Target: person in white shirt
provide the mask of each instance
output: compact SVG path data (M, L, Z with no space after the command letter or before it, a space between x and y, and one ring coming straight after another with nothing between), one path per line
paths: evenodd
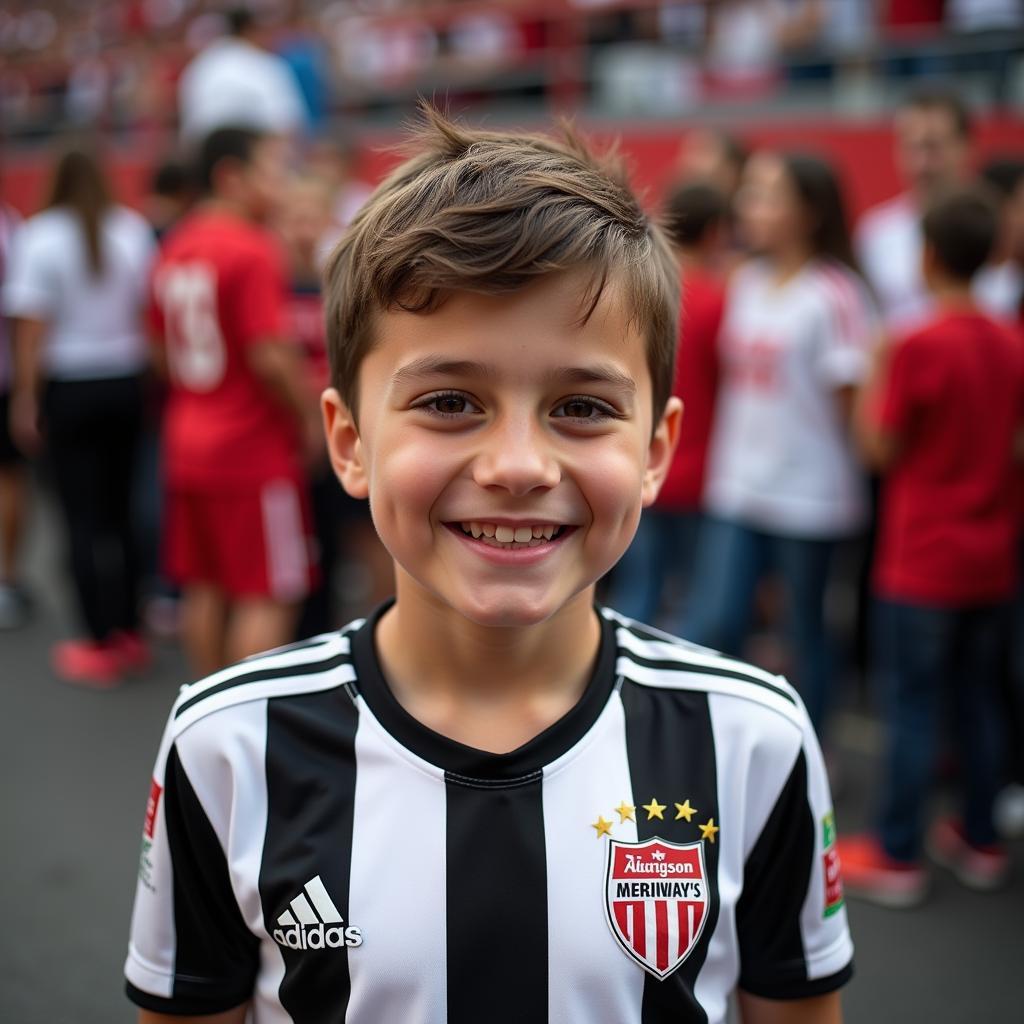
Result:
M10 430L15 441L27 455L41 450L44 439L66 524L72 576L86 638L59 643L53 652L54 669L67 682L112 685L127 669L144 665L148 655L137 632L136 593L138 576L131 509L137 443L141 429L144 373L148 361L142 314L155 242L150 226L138 213L113 203L99 161L86 150L71 150L57 161L46 209L25 222L15 237L3 291L3 312L14 320L14 375L10 403Z
M980 177L983 183L988 186L999 204L1001 225L1000 238L992 260L977 274L972 285L972 290L979 305L996 318L1011 321L1024 327L1024 156L1007 156L991 159L982 169Z
M184 140L202 139L216 128L228 126L250 127L266 134L293 136L301 133L308 123L308 112L294 73L285 60L263 48L258 41L257 25L253 14L243 7L227 13L228 35L216 39L202 50L183 70L178 89L180 131Z
M846 429L855 388L864 376L877 329L865 287L855 270L839 187L829 166L815 157L762 152L749 161L737 200L740 230L755 256L735 272L729 286L720 338L721 376L704 491L706 522L699 539L685 637L723 652L739 652L746 637L757 584L766 569L775 568L785 587L796 680L815 726L821 727L827 705L831 659L822 606L835 542L859 532L866 518L865 488Z
M889 333L900 333L928 314L931 303L921 275L921 211L938 192L966 179L968 173L970 150L970 126L968 112L956 94L933 89L923 89L913 94L897 113L895 120L896 161L907 187L901 194L868 210L858 224L855 239L858 261L879 303Z

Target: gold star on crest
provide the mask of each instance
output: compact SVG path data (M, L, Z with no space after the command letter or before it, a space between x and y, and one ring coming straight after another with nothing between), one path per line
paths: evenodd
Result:
M663 813L667 805L661 805L657 801L653 796L651 802L646 805L642 805L643 809L648 813L648 821L657 818L664 821Z
M713 843L715 842L715 835L721 828L715 825L713 818L709 818L708 823L698 825L702 833L702 839L706 839Z
M611 835L612 822L604 819L603 816L599 815L598 820L590 825L596 830L596 837L599 838L604 835Z
M615 810L620 815L620 823L623 823L628 820L635 820L635 805L627 804L624 800Z
M691 806L688 798L684 803L675 803L677 813L674 820L684 819L689 823L696 812L697 814L697 809Z

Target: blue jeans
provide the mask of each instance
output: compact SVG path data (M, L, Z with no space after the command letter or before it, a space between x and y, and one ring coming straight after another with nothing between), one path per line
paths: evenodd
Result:
M656 625L660 623L667 581L674 575L679 577L684 598L692 574L694 553L701 517L698 512L671 512L653 508L644 511L633 541L615 568L607 603L617 611L640 622ZM682 618L676 613L666 625L670 632L678 633Z
M787 601L787 626L796 667L794 683L800 691L814 727L819 730L827 709L832 669L832 651L824 620L824 599L834 541L781 537L730 521L706 518L699 535L688 617L682 634L688 639L730 655L740 655L750 627L754 599L758 582L767 570L774 568L782 579Z
M963 820L968 841L981 846L996 842L991 811L1002 768L1003 734L998 693L1012 635L1011 604L965 608L939 608L880 600L876 604L874 637L876 669L889 733L879 825L882 844L890 857L908 862L917 861L921 852L927 803L941 737L944 709L951 707L954 714L954 733L961 751L964 792Z

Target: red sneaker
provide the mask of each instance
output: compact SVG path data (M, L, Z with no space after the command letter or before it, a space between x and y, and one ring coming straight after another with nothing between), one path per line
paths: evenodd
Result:
M117 632L111 638L110 645L120 660L122 669L128 672L145 672L151 666L152 657L149 645L139 633Z
M855 835L837 839L837 844L844 886L849 894L888 908L901 909L917 906L925 899L928 887L928 876L919 863L909 863L895 860L888 855L874 836Z
M121 659L111 645L88 640L70 640L57 643L51 651L52 665L56 673L64 682L96 689L112 689L120 684L122 675Z
M939 865L950 870L963 885L979 891L992 891L1000 888L1008 881L1010 873L1010 860L1004 848L998 845L976 846L968 841L961 823L951 818L945 818L936 822L927 839L927 851L932 860Z

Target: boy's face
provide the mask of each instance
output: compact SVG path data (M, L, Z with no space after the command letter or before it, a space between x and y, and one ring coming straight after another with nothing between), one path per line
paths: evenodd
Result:
M347 491L357 497L368 496L378 532L397 563L401 596L410 588L483 626L523 626L545 621L604 574L621 556L634 534L641 507L655 498L674 449L681 409L675 398L652 436L651 384L643 338L628 322L615 288L609 285L589 321L580 325L583 276L559 274L505 297L457 293L428 315L395 311L378 315L375 346L360 368L358 430L335 390L324 394L325 421L334 465Z

